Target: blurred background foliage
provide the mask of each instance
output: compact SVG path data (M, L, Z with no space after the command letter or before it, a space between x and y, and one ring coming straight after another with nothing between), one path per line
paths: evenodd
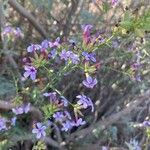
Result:
M16 0L26 11L30 13L41 27L45 30L46 34L43 36L27 18L30 16L24 17L17 11L12 6L9 0L3 0L3 9L5 17L5 26L10 25L14 27L20 27L24 34L23 39L18 39L12 42L8 42L7 49L3 49L2 37L0 40L0 99L8 101L16 96L16 92L20 92L23 86L18 80L22 73L22 59L26 53L26 48L32 43L37 43L46 38L52 40L61 37L62 42L67 42L70 38L80 43L82 36L82 30L81 26L84 24L91 24L95 27L92 34L98 32L102 38L109 38L113 35L111 42L104 46L99 47L97 50L97 58L100 63L100 68L97 77L100 82L96 89L89 94L93 99L96 106L95 114L88 116L87 114L87 119L89 122L88 127L91 124L122 110L126 105L130 101L139 94L143 93L149 89L150 85L150 4L149 0L120 0L115 7L111 5L111 1L105 0L28 0ZM150 115L149 102L144 102L144 103L128 116L124 116L121 120L109 126L108 130L102 131L99 129L95 129L93 133L83 139L78 138L73 141L67 141L68 149L90 149L99 149L103 145L108 145L114 147L127 147L125 142L129 142L131 138L138 140L141 145L145 142L145 134L143 129L137 128L133 125L144 121ZM75 73L68 80L62 79L61 83L57 86L61 89L65 86L69 85L69 87L65 89L65 96L73 102L75 94L83 90L74 82L79 83L80 79L80 73ZM29 143L33 150L40 150L36 145L41 144L46 150L44 143L35 142L34 144L29 142L28 138L29 134L24 137L25 133L19 133L19 141L14 142L14 148L12 145L12 149L17 150L23 145L22 147L27 147ZM134 77L135 73L130 66L133 61L134 63L134 51L140 51L142 68L140 70L141 81L137 81ZM34 85L30 88L31 92L27 94L34 102L38 101L39 95L39 89L34 88ZM13 137L10 137L10 142L14 140L15 135L18 136L18 132L16 132ZM2 140L2 146L7 145L6 141ZM11 59L7 57L11 55ZM64 139L67 138L63 135Z

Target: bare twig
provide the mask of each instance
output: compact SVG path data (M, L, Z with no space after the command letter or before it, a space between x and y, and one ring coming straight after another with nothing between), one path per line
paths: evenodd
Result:
M32 14L31 14L22 6L15 0L8 0L8 3L20 14L29 20L29 21L35 28L40 34L41 35L45 38L47 38L48 37L46 32L42 27L36 20L36 18L34 18Z

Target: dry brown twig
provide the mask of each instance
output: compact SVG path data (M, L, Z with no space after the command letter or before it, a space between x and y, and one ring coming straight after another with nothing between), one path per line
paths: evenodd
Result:
M36 21L36 17L35 19L32 14L31 14L22 6L15 0L8 0L8 3L20 14L29 20L29 21L35 28L40 34L42 37L47 38L48 37L46 32L42 26Z

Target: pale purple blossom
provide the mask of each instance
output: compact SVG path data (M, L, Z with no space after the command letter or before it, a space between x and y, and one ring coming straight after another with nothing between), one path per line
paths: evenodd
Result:
M90 106L91 106L92 110L91 109L92 113L94 110L94 106L91 99L88 97L82 94L83 95L79 95L75 97L79 99L79 100L76 102L80 105L85 109Z
M62 122L65 117L63 113L64 112L57 112L53 114L53 118L55 118L55 121Z
M150 127L150 121L144 121L143 124L143 126L148 127Z
M64 59L66 61L70 59L71 60L73 64L78 64L80 60L78 55L74 53L71 51L62 50L62 52L58 55L60 55L60 59L63 60Z
M35 127L36 128L32 129L32 133L36 134L36 138L38 139L42 138L46 136L46 131L45 133L46 127L47 126L41 125L43 124L38 122Z
M14 29L14 33L16 37L21 37L23 35L21 30L18 26L15 31Z
M80 60L78 55L77 54L71 53L69 57L71 60L73 64L78 64Z
M27 47L27 51L29 52L33 52L37 50L40 50L41 49L41 45L37 44L31 44L31 45Z
M65 49L63 50L62 51L59 55L60 55L60 59L63 60L63 58L66 62L68 60L70 55L71 51L66 51Z
M12 112L17 115L23 114L24 112L23 107L15 107L17 108L12 108Z
M73 125L73 124L70 120L66 120L63 124L62 122L62 126L63 126L61 130L63 131L67 131L71 129L72 129Z
M59 46L60 44L60 37L59 37L53 42L49 42L49 47L51 48L55 48Z
M68 100L63 96L61 96L61 101L66 108L68 105Z
M35 67L31 66L25 66L24 69L25 69L24 76L26 78L30 77L33 81L34 80L36 79L36 75L37 71Z
M9 36L9 35L13 36L17 38L22 36L23 35L22 32L18 26L16 29L10 26L7 26L7 28L6 26L2 32L2 35L5 36Z
M45 41L42 41L41 45L41 49L42 51L49 48L49 41L47 40L43 40Z
M48 93L44 93L43 96L47 97L51 100L49 101L56 101L57 99L56 92L50 92Z
M142 150L139 144L139 142L134 139L132 139L131 138L130 143L133 147L133 150Z
M0 118L0 131L3 130L7 129L6 124L6 119L4 118Z
M69 119L71 120L71 116L69 112L68 111L64 111L65 116Z
M136 62L132 64L131 67L133 70L138 70L141 66L142 65Z
M135 80L139 82L141 82L142 81L141 76L140 74L136 74L135 76Z
M14 126L15 126L17 118L18 117L14 117L12 118L11 119L11 125Z
M82 54L87 62L88 61L96 62L95 54L96 55L95 53L82 52Z
M119 0L111 0L111 4L114 5L116 5L118 1Z
M55 58L57 54L57 53L56 49L54 49L51 51L50 52L48 55L49 58Z
M12 108L12 112L17 115L19 115L25 113L25 114L29 112L30 110L30 103L29 103L25 105L24 105L14 108Z
M9 26L7 26L7 28L6 26L2 32L2 36L3 35L11 34L13 30L13 28Z
M82 82L83 84L84 85L88 88L94 88L94 87L97 83L97 79L95 78L91 78L93 77L89 76L86 78L87 79Z
M73 121L73 125L77 127L83 125L87 124L86 123L85 120L84 122L82 118L80 118L78 119L74 122Z
M23 110L24 108L24 113L28 113L30 110L30 105L32 104L28 103L27 105L24 105Z
M108 147L104 146L102 146L102 150L108 150Z

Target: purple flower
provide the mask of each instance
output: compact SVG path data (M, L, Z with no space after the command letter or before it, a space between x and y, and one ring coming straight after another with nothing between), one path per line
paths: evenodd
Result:
M71 60L73 64L78 64L80 60L77 54L75 54L71 51L62 50L62 52L60 54L60 58L65 60L66 62L69 58Z
M18 27L17 27L15 31L14 29L14 33L16 37L21 37L22 33L21 29Z
M62 123L62 127L63 126L61 130L64 131L68 131L69 130L73 127L73 123L71 122L72 121L66 120L66 122Z
M63 96L61 96L61 100L64 106L67 107L68 105L68 100Z
M140 74L136 74L135 76L135 80L139 82L143 81L141 79L141 78Z
M16 29L12 27L8 26L6 27L5 27L2 33L2 35L6 35L7 36L11 35L16 37L17 38L22 36L23 35L19 27L16 28Z
M12 118L11 119L11 125L14 126L15 126L17 118L18 117L14 117Z
M145 127L150 127L150 121L144 121L143 124Z
M42 41L41 45L41 49L42 51L48 48L49 48L49 41L47 40L43 40L45 41Z
M53 124L51 120L50 119L46 122L46 126L48 126L48 127L52 125Z
M97 83L97 79L95 77L95 79L90 76L89 76L86 78L87 79L82 82L87 88L93 88Z
M52 48L58 47L60 44L60 38L59 37L53 42L49 42L49 47Z
M134 70L138 70L141 66L141 64L137 63L133 63L131 66L132 69Z
M14 108L12 108L12 112L16 114L17 115L25 113L28 113L30 110L30 103L29 103L26 105L21 106Z
M119 1L117 0L111 0L111 4L114 5Z
M71 120L71 116L69 112L68 111L64 111L65 116L69 119Z
M77 54L71 53L73 54L69 54L71 55L69 56L73 64L78 64L80 60Z
M104 146L102 146L102 150L108 150L108 147Z
M81 125L85 125L87 123L81 119L83 118L79 118L76 122L73 122L73 125L77 127Z
M130 143L133 147L134 150L142 150L139 144L139 142L134 139L132 139L131 138Z
M40 50L41 48L42 47L38 44L31 44L27 49L28 52L33 52L37 50Z
M55 58L57 54L57 53L56 49L53 49L48 55L49 58Z
M38 122L36 125L36 126L33 130L32 128L32 133L36 134L36 138L39 139L46 136L46 134L45 129L46 131L46 126L42 125L43 124Z
M49 97L50 101L55 101L57 99L56 94L56 92L51 92L47 93L44 93L43 96L48 97Z
M90 61L90 60L94 62L96 62L95 53L82 52L82 54L85 58L86 61Z
M65 116L64 116L63 112L57 112L53 114L53 116L55 119L55 121L62 122Z
M91 112L92 111L93 113L94 109L94 106L91 99L88 97L82 94L83 95L79 95L75 97L79 99L77 103L83 107L85 109L89 106L93 107L92 108Z
M29 103L23 107L24 111L24 113L28 113L30 110L30 105L32 104Z
M60 55L60 59L62 60L63 58L66 62L68 60L71 52L70 51L66 51L65 49L63 50L62 51L59 55Z
M12 108L12 112L17 115L23 114L24 112L23 107L18 107L16 108Z
M31 79L34 80L36 79L36 75L37 71L33 66L26 66L24 67L25 71L24 76L26 78L30 76Z
M9 26L7 26L7 28L6 26L2 32L3 35L11 34L13 30L13 28Z
M0 118L0 131L3 130L7 129L6 124L6 119L4 118Z

